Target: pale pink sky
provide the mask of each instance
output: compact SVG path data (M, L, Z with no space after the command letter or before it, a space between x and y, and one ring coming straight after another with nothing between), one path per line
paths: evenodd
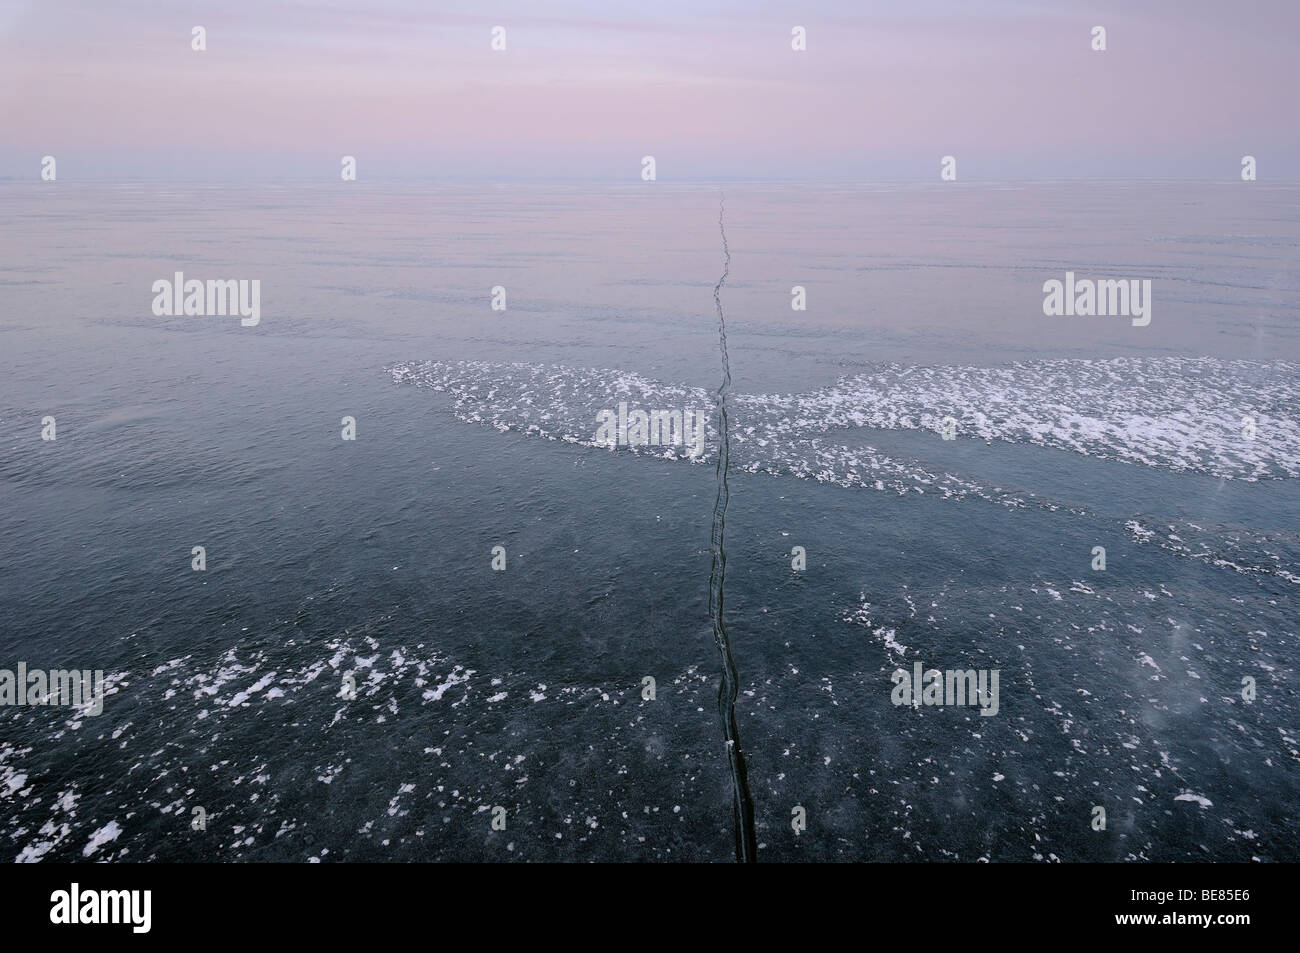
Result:
M0 0L0 177L33 178L44 154L57 156L60 182L80 178L337 178L340 156L355 155L362 178L479 176L638 179L642 155L655 155L660 182L693 178L936 179L941 155L956 155L960 178L1158 177L1235 178L1244 153L1258 157L1260 179L1300 178L1297 42L1300 38L1300 2L965 0L853 0L803 3L574 0L494 3L373 0L318 2L139 0ZM807 28L807 52L792 51L789 31L797 24ZM1107 27L1107 52L1090 49L1092 26ZM207 29L207 51L191 50L191 27ZM489 48L494 25L506 27L506 51Z

